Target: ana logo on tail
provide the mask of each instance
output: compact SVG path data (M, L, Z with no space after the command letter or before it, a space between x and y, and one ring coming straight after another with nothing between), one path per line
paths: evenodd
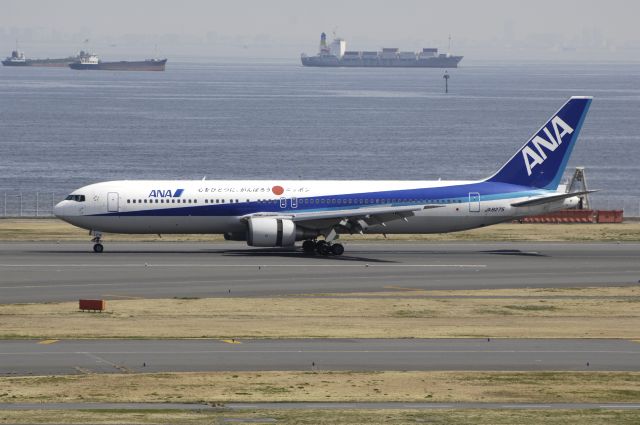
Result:
M528 176L531 176L533 168L537 165L542 165L548 156L543 147L550 152L555 151L558 146L562 144L562 137L568 134L572 134L574 130L559 117L555 115L551 121L555 138L547 127L544 127L543 130L547 137L547 140L540 136L540 132L521 150L522 154L527 170Z

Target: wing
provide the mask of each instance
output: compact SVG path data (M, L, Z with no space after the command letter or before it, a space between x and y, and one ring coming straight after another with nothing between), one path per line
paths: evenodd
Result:
M544 204L558 201L578 196L581 196L598 191L596 190L590 190L586 191L576 192L556 195L539 197L530 199L523 201L513 203L510 205L516 207L531 206L540 205Z
M387 222L401 219L405 220L421 210L443 207L445 205L413 205L409 206L376 206L356 208L325 211L296 212L278 213L258 213L252 214L242 217L243 221L255 217L265 217L284 218L289 219L305 227L313 229L323 229L332 228L337 226L345 229L350 232L361 232L365 228L374 225L383 225Z

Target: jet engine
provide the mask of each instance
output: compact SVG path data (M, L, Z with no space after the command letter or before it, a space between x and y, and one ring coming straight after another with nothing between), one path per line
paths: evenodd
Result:
M275 247L292 246L297 240L310 239L317 237L319 233L302 228L297 227L295 223L289 219L262 217L255 217L248 220L247 244L251 246L262 247Z

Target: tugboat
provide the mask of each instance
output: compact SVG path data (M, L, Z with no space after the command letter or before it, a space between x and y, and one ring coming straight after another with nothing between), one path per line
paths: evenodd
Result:
M105 62L101 61L97 55L93 54L89 54L82 57L78 60L68 65L71 69L80 70L106 70L129 71L164 71L167 59L149 59L142 61L131 61Z

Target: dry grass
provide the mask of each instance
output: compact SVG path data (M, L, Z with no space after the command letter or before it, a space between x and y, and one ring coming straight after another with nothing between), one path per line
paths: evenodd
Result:
M405 372L387 371L382 372L280 371L256 372L217 372L130 374L101 374L0 378L1 402L202 402L206 403L243 402L365 401L370 402L398 401L459 402L526 402L537 403L560 402L640 402L640 372L447 372L409 371Z
M0 424L49 424L53 423L78 424L178 424L193 425L219 423L272 423L274 419L280 425L301 424L311 424L315 425L336 424L346 425L405 424L427 423L435 425L444 424L450 425L485 424L499 425L528 424L553 425L612 424L625 425L638 424L640 420L640 411L592 410L426 410L403 410L331 410L257 411L253 410L220 412L150 411L44 411L40 410L28 411L0 411Z
M390 240L423 241L582 241L640 241L640 222L627 222L620 224L520 224L506 223L468 231L455 233L426 235L389 235ZM74 227L57 219L0 219L0 241L88 241L88 231ZM210 242L224 240L220 235L164 235L161 240L157 235L124 235L108 234L105 239L115 241L197 241ZM385 239L382 235L369 235L365 236L345 236L344 240L364 241Z
M313 337L336 338L418 338L475 337L546 338L616 338L640 339L640 287L619 287L613 288L537 289L461 291L400 291L377 294L341 294L318 296L291 296L264 298L241 298L109 300L107 313L82 313L76 303L14 304L0 305L0 337L7 338L303 338Z
M241 424L258 423L275 423L284 425L295 424L311 424L315 425L336 424L346 425L381 424L412 424L419 423L457 425L482 424L538 424L542 425L601 424L614 424L625 425L637 424L640 420L640 411L588 410L510 410L433 410L425 411L404 409L400 410L350 410L256 411L252 410L227 412L145 411L44 411L40 410L28 411L0 411L0 424L87 424L181 424L190 425L220 423L237 423Z

